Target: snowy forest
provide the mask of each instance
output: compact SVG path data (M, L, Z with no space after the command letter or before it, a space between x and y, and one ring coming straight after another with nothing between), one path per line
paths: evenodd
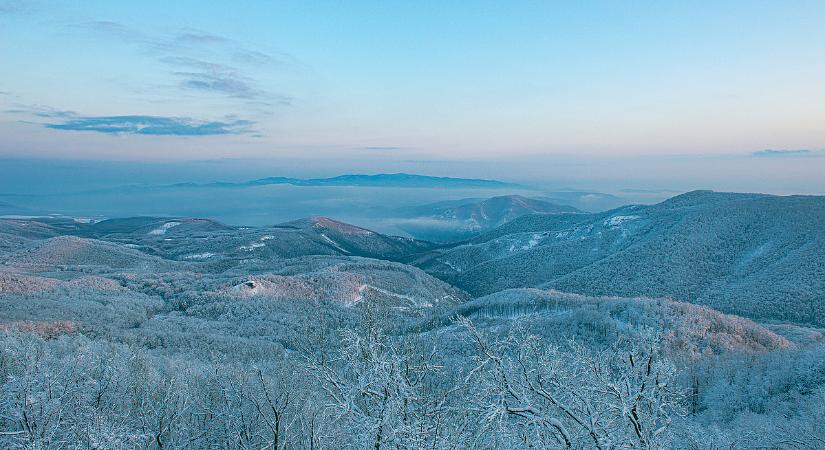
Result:
M825 450L825 0L586 1L0 0L0 450L255 450L548 449Z
M5 219L0 222L0 448L601 448L822 448L825 444L825 335L820 327L823 289L823 199L692 193L655 205L604 212L526 215L475 239L446 245L389 236L322 217L270 227L233 227L203 219L133 218L84 223L67 219ZM657 267L664 274L643 285L626 275L607 293L553 286L564 270L588 276L607 260L617 267L639 265L640 248L664 251L664 245L692 231L705 232L706 239L689 241L691 255L705 262L685 267L670 246L671 265ZM553 274L544 266L522 265L540 255L582 255L592 246L593 261L558 261ZM472 282L482 272L468 264L487 268L490 282L522 283L484 295ZM752 307L754 290L767 299L787 296L786 307ZM763 208L768 201L776 220L762 221L748 211ZM794 278L766 287L762 278L772 271ZM714 239L747 228L751 239ZM664 264L651 253L645 264ZM781 243L772 231L784 227ZM728 214L715 214L721 203ZM790 220L803 212L807 220Z

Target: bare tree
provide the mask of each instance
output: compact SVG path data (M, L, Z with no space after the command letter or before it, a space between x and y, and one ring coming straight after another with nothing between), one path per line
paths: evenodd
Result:
M471 398L477 412L482 419L482 428L512 442L523 442L527 445L550 446L572 448L591 447L600 449L622 447L657 448L667 445L667 432L672 415L680 413L684 395L674 382L674 367L659 355L651 340L614 347L606 351L594 351L572 342L567 352L521 331L517 325L503 340L491 340L466 318L458 318L459 322L467 329L471 341L478 350L475 367L468 373L475 393Z

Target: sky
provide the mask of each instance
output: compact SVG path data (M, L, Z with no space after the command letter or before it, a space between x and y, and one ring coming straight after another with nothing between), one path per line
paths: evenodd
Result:
M0 0L0 158L147 161L241 160L302 161L326 172L357 171L360 160L370 167L432 167L449 172L451 162L477 163L488 175L507 164L506 178L539 177L565 171L559 164L613 161L630 171L635 167L668 170L660 179L685 170L699 183L707 171L721 167L756 184L767 169L778 181L773 190L825 191L816 175L825 165L825 6L823 1L567 2L289 1L120 1ZM522 161L540 161L556 170L546 173Z

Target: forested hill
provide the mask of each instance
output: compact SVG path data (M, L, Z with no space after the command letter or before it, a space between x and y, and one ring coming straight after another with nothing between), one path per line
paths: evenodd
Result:
M778 197L696 192L649 207L628 207L601 214L526 215L461 246L451 247L387 235L320 216L259 228L228 226L205 218L139 217L92 222L62 218L0 220L0 448L377 448L465 448L814 448L822 441L825 389L825 335L821 329L799 325L762 323L682 301L714 303L751 316L815 322L822 316L822 198ZM478 295L473 295L406 263L412 261ZM585 292L627 293L623 296L589 295ZM546 287L497 290L512 285ZM789 428L799 445L788 445Z
M770 319L825 325L825 196L780 196L693 191L652 206L628 206L597 214L530 215L519 218L465 244L434 255L418 263L422 268L476 295L483 295L509 288L542 287L593 295L646 296L670 296L679 300L708 305L720 310L758 319Z
M525 215L534 213L551 214L579 212L575 207L516 195L505 195L482 199L468 199L444 201L437 203L404 208L396 212L400 218L398 227L412 236L421 239L439 242L455 242L471 238Z

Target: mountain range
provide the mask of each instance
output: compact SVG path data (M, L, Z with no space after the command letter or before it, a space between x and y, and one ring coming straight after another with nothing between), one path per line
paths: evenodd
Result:
M572 448L590 448L594 442L623 441L622 447L644 447L624 411L640 410L646 427L660 430L657 447L781 447L789 423L805 443L817 442L825 381L825 309L825 198L694 191L651 206L627 206L600 213L587 213L519 197L443 202L409 213L438 220L478 222L478 234L458 243L439 243L388 235L318 215L262 227L233 226L202 218L157 216L92 220L57 217L0 220L0 360L7 375L2 384L0 447L18 448L23 440L43 439L45 448L59 448L79 437L105 448L130 448L160 440L166 448L232 448L239 428L267 430L242 439L258 448L266 447L274 433L297 448L342 447L366 433L401 447L499 448L502 442L527 442L504 448L555 447L551 427L534 436L522 433L534 424L532 416L499 418L504 407L520 413L522 403L563 424ZM553 412L561 400L609 428L589 430L586 421ZM51 424L45 437L28 435L24 423ZM393 421L389 432L381 431L382 417ZM118 417L117 425L101 422L99 417ZM651 394L625 396L622 388ZM275 417L292 421L281 429ZM372 438L358 448L376 445Z
M192 183L179 183L168 186L172 187L241 187L285 184L297 186L349 186L372 187L449 188L508 188L521 187L517 184L494 180L428 176L422 175L402 173L393 173L391 174L348 174L325 178L315 178L307 179L287 177L269 177L243 182L218 182L202 184Z
M595 295L670 297L754 318L825 324L825 229L825 198L813 196L779 196L693 191L652 206L628 206L597 214L532 215L524 216L460 245L441 250L418 262L425 270L476 295L485 295L509 288L538 287Z
M223 267L230 261L262 261L309 256L365 257L411 264L477 297L508 289L531 287L594 295L669 297L757 319L824 325L825 312L825 232L825 199L813 196L778 196L694 191L651 206L627 206L601 213L580 213L571 208L514 196L440 203L409 211L411 215L426 214L429 221L473 226L467 233L482 234L455 244L437 244L429 241L390 236L323 217L312 217L268 227L236 227L205 219L148 217L104 220L96 223L54 218L0 221L0 247L12 252L9 261L30 266L82 264L76 258L134 264L146 255L142 267L162 267L170 260Z

